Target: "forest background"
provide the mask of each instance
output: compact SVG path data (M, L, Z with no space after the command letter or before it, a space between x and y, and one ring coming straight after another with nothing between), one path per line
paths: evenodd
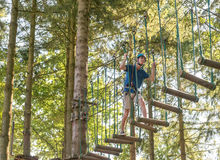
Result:
M69 0L37 0L36 23L33 76L32 92L31 151L32 155L36 155L43 159L61 157L64 143L64 123L66 100L68 78L69 54L68 50L75 49L77 5L75 1ZM90 16L89 33L88 87L88 97L92 102L90 81L93 81L94 95L100 102L104 94L105 80L104 71L106 66L108 70L107 93L111 95L111 100L107 97L107 104L113 101L113 82L113 57L116 57L116 79L115 83L118 88L118 103L120 111L122 107L121 94L124 73L119 70L119 64L123 58L123 50L121 46L124 41L128 42L129 59L134 59L133 51L132 30L135 26L136 32L136 51L145 53L146 39L145 35L144 16L147 12L147 25L149 50L154 49L157 66L157 79L154 93L157 99L164 101L165 96L161 89L163 85L163 69L161 53L160 36L157 2L153 0L142 0L106 1L94 0L90 2L89 11ZM218 70L213 70L216 88L213 92L197 85L197 94L200 100L197 104L183 100L184 129L187 159L206 159L217 160L220 156L219 126L220 122L220 74ZM15 126L14 132L13 155L22 154L23 138L23 129L26 82L27 73L30 27L31 1L23 0L19 2L18 14L19 12L15 61L14 70L13 107L12 120ZM176 26L175 1L167 0L160 0L160 7L163 38L166 43L167 53L167 85L173 88L177 88L176 47L177 43L176 36ZM168 112L168 119L170 126L166 128L159 127L159 132L155 134L155 159L180 159L178 123L177 115ZM193 1L186 0L177 2L180 37L185 71L193 72L193 57L192 26L190 16ZM0 0L0 91L0 116L2 116L8 47L9 29L11 1ZM212 0L211 5L212 53L215 61L220 61L220 52L219 47L220 19L219 0ZM208 58L210 50L207 1L201 0L197 2L204 56ZM142 131L143 142L137 148L139 159L149 158L148 146L149 146L147 131ZM210 81L210 68L198 65L196 60L196 74L202 78ZM190 93L194 93L194 84L181 79L181 88ZM197 60L199 56L199 44L196 23L196 18L194 14L195 46ZM93 118L91 117L88 124L90 139L90 147L94 145ZM164 112L160 110L154 110L154 118L164 119ZM167 101L177 107L177 99L171 96L167 96ZM129 148L125 147L128 152L123 152L117 159L126 159L129 155ZM100 77L100 92L97 96L97 73ZM143 85L143 96L147 97L146 85ZM150 64L152 61L152 55L150 55ZM121 111L118 118L121 119Z

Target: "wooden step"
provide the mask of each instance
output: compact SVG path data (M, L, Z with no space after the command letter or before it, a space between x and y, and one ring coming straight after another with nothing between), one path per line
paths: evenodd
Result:
M181 69L180 74L181 77L186 79L190 81L198 84L211 90L215 90L216 86L216 85L207 81L197 77L182 70Z
M191 101L198 102L199 100L199 98L197 96L191 95L187 93L177 90L166 87L163 87L162 90L164 92L172 95L175 96L186 99Z
M93 157L91 156L85 155L86 156L82 156L82 158L79 159L81 160L100 160L100 158Z
M159 102L154 100L150 100L149 103L154 106L157 107L171 111L179 114L180 112L181 114L182 110L176 107L174 107L170 105Z
M119 152L123 152L123 149L119 148L112 147L110 146L96 145L96 149L97 148L105 150L109 150Z
M125 140L136 142L141 142L142 140L142 139L130 136L121 135L115 134L113 134L113 138L115 138Z
M108 158L94 153L89 152L85 155L87 156L97 158L100 160L111 160Z
M111 154L117 156L119 156L120 153L115 151L108 150L98 149L100 148L95 148L94 151L103 153L107 154Z
M123 144L133 144L133 141L124 140L113 138L106 138L105 141L106 143L110 143Z
M203 58L204 57L200 57L198 61L199 64L202 65L203 65L217 69L219 69L220 71L220 62L215 61Z
M142 122L151 124L165 126L165 127L169 126L169 123L165 121L159 120L154 119L150 118L137 117L137 122Z
M131 124L144 129L152 131L155 133L157 132L157 129L145 124L139 122L133 121L135 120L130 120L130 122Z

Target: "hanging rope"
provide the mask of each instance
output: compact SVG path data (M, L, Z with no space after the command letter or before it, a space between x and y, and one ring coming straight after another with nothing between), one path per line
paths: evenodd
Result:
M116 92L115 79L115 70L116 66L115 57L114 55L114 135L115 133L115 129L116 131L115 124L115 105L116 101L115 100Z
M107 138L107 105L106 101L107 97L107 89L106 85L107 81L107 68L106 66L104 71L105 73L105 138Z
M210 60L212 60L212 41L211 28L211 21L210 8L210 0L208 0L208 7L209 21L209 31L210 45ZM213 70L211 67L211 83L214 83L213 76Z
M181 69L184 70L183 65L182 54L181 45L179 33L179 28L178 17L178 13L177 9L176 0L175 1L175 5L176 19L176 23L177 37L177 49L178 57L178 61L180 61L180 64L179 62L177 63L181 65Z
M95 138L94 136L95 140L95 144L97 144L96 135L96 125L94 124L96 124L95 120L95 116L94 111L95 113L94 109L95 111L94 104L94 100L93 87L93 83L94 82L90 81L91 87L91 92L93 103L92 107L93 106L92 110L93 112L93 117L94 123L93 121L94 125L94 134Z
M200 52L199 52L201 57L203 58L203 52L201 40L200 33L199 21L198 16L197 9L196 0L194 0L195 11L196 17L197 27L199 39L199 48Z
M196 74L195 67L196 69L195 56L195 51L194 36L194 31L193 26L194 28L193 21L193 9L191 9L191 17L192 31L192 36L193 50L193 59L194 71L194 75ZM195 82L194 84L194 92L195 90L194 95L197 96L197 87Z
M159 19L160 33L161 48L162 63L163 65L163 79L164 87L166 87L166 74L164 60L164 55L163 40L162 31L161 24L160 13L160 9L159 0L157 0L158 12Z
M97 74L97 113L98 113L99 105L99 74ZM98 145L98 114L97 115L97 136L96 134L97 143Z

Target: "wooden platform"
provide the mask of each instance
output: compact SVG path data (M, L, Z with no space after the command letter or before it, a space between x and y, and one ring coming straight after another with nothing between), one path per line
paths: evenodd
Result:
M171 111L179 114L180 112L181 114L182 110L176 107L170 106L172 105L162 103L158 101L152 100L150 100L149 103L154 106L157 107Z
M108 154L113 154L111 155L119 156L120 152L112 151L110 150L106 150L98 148L94 148L94 151L97 152Z
M182 70L181 69L180 74L181 77L186 79L190 81L198 84L211 90L215 90L216 86L216 85L207 81L197 77Z
M15 156L14 160L38 160L38 157L34 156L26 156L22 155L19 155Z
M96 145L96 148L107 150L109 150L119 152L123 152L123 149L119 148L112 147L110 146Z
M100 160L110 160L110 159L104 156L99 155L94 153L89 152L85 155L87 156L99 159Z
M215 61L203 58L204 57L200 57L198 61L199 64L202 65L203 65L217 69L219 69L220 71L220 62Z
M131 124L144 129L152 131L155 133L157 132L157 129L152 127L152 126L147 125L139 122L137 122L133 120L130 121Z
M134 142L133 141L123 140L115 138L106 138L105 141L106 143L110 143L121 144L133 144Z
M163 87L162 90L162 91L171 95L186 99L194 102L198 102L199 100L200 99L196 96L188 94L188 93L173 89L167 87Z
M154 119L150 118L137 117L137 122L141 122L146 123L157 125L165 126L165 127L169 126L169 123L165 121L159 120Z
M122 135L113 134L113 138L115 138L125 140L136 142L141 142L142 140L142 139L130 136Z

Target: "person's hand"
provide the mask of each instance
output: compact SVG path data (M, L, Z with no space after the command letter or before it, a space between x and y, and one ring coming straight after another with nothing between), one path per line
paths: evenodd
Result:
M156 63L154 61L152 64L152 68L156 68Z
M126 61L127 57L127 53L124 54L124 58Z

